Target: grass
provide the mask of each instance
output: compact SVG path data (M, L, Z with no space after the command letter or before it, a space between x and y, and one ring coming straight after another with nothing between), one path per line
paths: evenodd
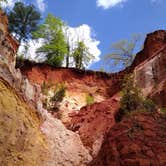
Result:
M94 98L91 94L87 94L86 97L86 104L88 105L92 105L94 102Z

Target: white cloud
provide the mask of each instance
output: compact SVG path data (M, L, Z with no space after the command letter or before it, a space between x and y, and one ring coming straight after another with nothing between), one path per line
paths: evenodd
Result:
M66 36L70 36L68 37L70 45L70 46L72 50L75 48L76 48L78 41L83 41L84 43L88 48L90 53L94 56L94 60L90 62L89 66L88 67L94 62L98 61L100 60L99 55L100 57L101 52L98 47L98 46L100 43L101 42L95 39L95 35L92 29L89 25L85 24L82 25L77 27L68 27L66 31Z
M124 4L122 3L129 1L127 0L97 0L96 3L98 7L103 7L101 8L107 9L120 5ZM165 0L149 0L150 2L155 3L160 3Z
M160 3L164 0L151 0L152 3Z
M33 39L29 40L28 42L22 42L20 46L18 51L18 55L25 55L23 56L27 59L33 60L38 62L39 61L43 61L45 60L44 55L39 57L38 57L36 53L37 49L41 47L42 46L44 42L43 39L35 40L31 40Z
M4 8L8 7L6 8L12 8L16 2L21 1L21 2L25 2L26 4L26 1L24 0L9 0L6 2L0 2L1 6ZM36 1L32 3L35 4L36 4L38 8L41 12L44 12L46 8L46 2L45 4L44 0L34 0Z
M44 12L46 8L46 4L45 4L44 0L36 0L37 5L40 11L43 12Z
M106 9L122 4L124 2L128 1L126 0L97 0L97 2L96 2L98 7L102 7L102 8Z
M63 28L67 30L63 32L66 34L64 35L68 36L70 47L72 51L75 47L76 48L78 40L79 41L83 41L88 48L89 48L89 52L95 57L93 61L91 61L89 65L85 67L89 67L92 63L100 60L99 56L101 53L101 52L98 48L99 43L100 45L100 41L96 40L94 34L94 33L91 27L85 24L82 25L77 27L71 27ZM36 52L38 48L42 46L44 42L41 38L40 40L31 40L27 43L22 43L21 47L19 49L19 54L23 54L26 58L37 61L41 61L46 59L44 59L44 55L37 57L37 56ZM26 51L25 46L28 46L28 48ZM73 66L72 64L71 66Z
M2 9L3 8L7 8L5 7L12 8L16 2L20 1L22 0L7 0L7 2L1 2Z

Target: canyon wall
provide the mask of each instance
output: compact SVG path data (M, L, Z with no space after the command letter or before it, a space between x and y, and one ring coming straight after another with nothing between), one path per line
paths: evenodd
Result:
M27 77L21 74L20 70L15 68L15 62L16 54L19 43L8 33L7 28L8 24L7 19L4 13L0 10L0 123L1 127L0 138L0 153L1 155L0 160L2 165L7 166L11 165L40 166L53 166L57 165L76 166L83 166L90 162L92 158L89 154L87 149L83 145L78 134L66 129L60 120L54 118L42 107L40 86L30 83Z
M101 148L106 135L110 132L111 128L116 124L115 116L118 111L120 106L119 103L121 97L120 93L122 80L125 74L133 73L134 77L134 81L136 85L140 88L144 96L147 96L151 98L161 107L165 107L165 97L166 93L165 88L166 84L165 82L166 74L165 61L166 43L165 39L166 31L157 31L148 35L145 41L143 50L137 54L135 59L132 65L123 71L116 73L112 74L108 74L100 72L89 71L73 69L74 68L57 68L49 66L45 64L37 64L32 62L26 61L19 63L17 67L21 68L22 73L28 77L31 82L41 86L44 82L56 84L60 82L65 82L67 86L67 94L64 99L60 108L61 116L60 118L67 127L69 129L79 134L84 146L89 149L90 152L93 157L97 156L97 155ZM87 106L85 99L86 94L90 94L94 95L95 103L89 106ZM65 114L65 120L61 117Z
M136 84L141 90L145 96L148 96L153 99L156 103L157 104L163 107L165 107L166 105L165 101L166 101L166 55L166 31L159 31L154 33L146 40L145 45L144 53L145 60L135 67L134 72L135 82ZM141 58L141 54L138 54L140 58ZM138 61L136 57L135 63L137 61Z
M8 24L6 16L0 10L0 146L0 160L3 166L15 165L48 166L84 166L88 165L97 166L121 165L128 166L136 165L141 166L162 166L166 165L165 129L166 121L165 116L159 112L137 112L125 117L119 124L116 120L115 117L120 107L120 93L122 80L125 74L134 73L134 82L142 91L143 95L151 98L157 103L159 107L165 107L166 91L166 84L165 80L166 76L166 31L157 31L148 35L145 42L144 48L136 57L132 65L123 71L118 73L110 74L100 72L63 68L57 68L42 64L38 64L27 61L20 63L15 70L15 57L19 44L8 32L7 28ZM64 83L67 89L66 94L60 106L61 115L65 118L60 117L57 120L57 116L44 108L43 103L42 87L43 83L56 85L59 83ZM87 95L92 95L94 99L94 103L87 105L86 98Z

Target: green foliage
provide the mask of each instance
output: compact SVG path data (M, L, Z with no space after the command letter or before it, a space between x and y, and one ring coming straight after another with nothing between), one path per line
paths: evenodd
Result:
M79 42L78 43L78 44L76 48L75 48L72 56L73 56L75 64L75 67L79 69L83 69L86 65L88 65L91 60L95 58L94 57L92 54L90 54L88 47L87 48L83 41Z
M112 51L113 52L109 54L104 56L104 61L107 63L113 62L113 63L115 66L118 65L122 66L124 68L131 65L135 57L134 50L136 48L137 44L140 39L140 35L133 35L131 40L122 40L116 43L114 43L111 47Z
M54 83L49 83L43 82L43 84L41 86L42 94L44 95L43 98L43 104L46 109L52 111L57 111L59 107L59 103L62 101L65 96L66 91L66 87L64 83L59 83L56 85L52 84Z
M90 105L94 103L94 98L91 94L87 94L86 97L86 101L87 105Z
M139 89L135 86L134 87L133 76L129 75L128 75L124 77L124 81L122 87L123 85L122 93L122 97L120 102L121 108L124 112L131 112L140 108L143 100L141 96L141 93Z
M47 14L49 15L47 16L44 23L39 26L37 30L33 33L33 37L36 39L43 38L44 40L44 45L38 49L37 53L40 55L43 54L47 57L46 63L57 67L61 66L64 59L64 57L67 52L67 45L62 29L64 24L63 23L60 19L56 17L51 14Z
M51 99L51 101L55 102L58 103L56 102L61 102L65 96L66 88L65 84L63 83L59 83L56 88L54 94L54 95Z
M150 99L144 99L143 104L143 108L146 110L151 112L155 111L156 107L156 104Z
M49 85L44 81L41 86L41 90L42 94L46 95L47 96L48 95Z
M128 114L135 111L139 110L139 112L144 111L149 111L151 112L156 111L156 106L154 102L151 99L143 98L141 92L138 87L137 88L135 84L134 86L133 77L132 75L128 75L124 77L122 88L122 97L120 101L120 109L116 117L117 121L120 121L124 115Z
M6 0L0 0L0 10L2 9L1 5L2 7L2 3L8 3L8 1Z
M16 61L24 61L24 55L22 54L18 55L17 54Z
M166 114L166 107L162 107L164 108L160 108L160 111L165 114Z
M67 52L65 56L66 67L68 68L70 64L70 58L72 53L70 43L70 38L72 41L73 39L71 39L71 35L70 36L68 30L69 28L66 24L64 27L64 32L66 35L67 51Z
M13 10L12 10L8 13L9 25L9 30L10 32L15 34L19 42L21 42L23 40L25 41L31 37L31 33L35 31L39 22L40 18L40 14L37 10L34 5L26 5L22 2L16 2L14 6Z
M101 72L105 72L104 68L102 67L98 70Z

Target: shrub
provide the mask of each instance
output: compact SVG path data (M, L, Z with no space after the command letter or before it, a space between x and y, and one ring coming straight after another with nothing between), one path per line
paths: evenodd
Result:
M41 86L41 90L42 94L47 95L48 95L48 87L49 89L48 83L47 85L45 81L44 81Z
M44 95L43 98L43 104L46 109L52 111L57 111L59 107L59 103L62 101L65 96L66 88L64 83L59 83L55 86L53 83L49 83L43 82L43 84L41 86L42 94ZM53 95L52 93L53 91Z
M160 111L165 114L166 114L166 107L162 107L164 108L160 108Z
M87 105L90 105L94 103L94 98L91 94L87 94L86 97L86 101Z
M120 102L120 106L123 111L126 112L131 112L140 108L141 108L141 104L143 99L142 99L140 90L135 86L134 87L133 77L132 75L129 75L125 76L123 81L122 88L123 88L122 91L122 97Z
M117 121L121 121L122 117L125 115L137 110L141 111L142 110L147 111L151 111L151 112L156 110L156 106L154 102L151 99L143 98L141 92L138 87L137 88L135 84L134 86L133 76L132 75L129 75L125 76L123 81L122 88L122 97L120 101L120 107L119 111L116 115L115 117Z
M17 54L16 59L16 61L24 61L24 55L22 54Z
M59 83L56 88L54 92L54 95L51 99L51 101L56 102L61 102L65 96L66 88L64 83Z
M146 110L151 112L156 110L156 106L154 102L150 99L145 99L143 102L143 108Z

